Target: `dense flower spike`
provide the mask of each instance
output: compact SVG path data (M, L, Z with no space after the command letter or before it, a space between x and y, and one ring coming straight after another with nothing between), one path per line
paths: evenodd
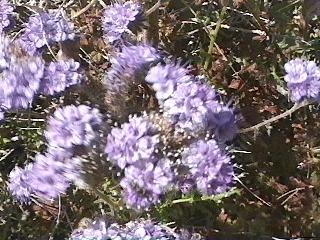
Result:
M80 64L72 59L65 60L60 60L50 63L45 69L44 76L41 82L40 88L40 92L47 95L53 95L59 93L63 91L67 88L73 85L78 84L82 81L83 75L77 71L79 71Z
M44 62L42 58L36 57L26 57L16 58L15 56L11 56L9 64L7 69L3 72L1 76L0 93L0 104L3 108L8 109L13 109L28 108L32 102L34 96L37 92L39 88L41 79L43 77L44 69Z
M73 106L75 105L70 105L59 109L55 111L52 117L50 117L49 122L45 135L48 141L48 144L53 147L58 147L67 149L71 148L75 145L89 146L96 135L94 130L98 127L102 120L98 109L92 108L85 105Z
M12 195L19 201L23 203L29 203L31 198L32 190L29 184L29 175L32 168L32 164L28 164L24 169L19 168L21 167L16 167L10 172L9 177L9 183L8 188Z
M73 40L75 37L74 24L68 20L64 11L62 10L49 10L46 12L37 13L37 14L30 17L28 22L25 27L23 35L20 38L20 43L24 48L25 50L31 54L37 53L37 50L49 44L60 42L68 40Z
M208 131L213 131L218 139L222 141L231 140L236 134L238 130L236 123L236 117L232 109L220 103L217 99L217 94L215 90L205 83L195 82L186 82L178 85L176 89L168 99L164 101L163 105L164 109L164 114L172 119L175 124L180 128L189 132L192 134L196 134Z
M171 186L173 178L170 162L167 160L162 159L156 163L145 163L145 166L142 165L138 167L134 166L128 166L125 170L125 175L120 184L124 190L123 195L128 207L140 210L145 210L158 203L159 203L162 197L168 190Z
M43 155L39 153L36 157L28 178L28 183L34 194L48 200L52 200L56 199L59 195L64 193L71 184L71 180L75 180L78 176L79 172L79 166L77 162L72 159L72 154L68 152L61 150L57 149L54 151L52 151Z
M137 88L138 90L138 85L142 83L150 65L152 63L159 60L161 56L156 49L150 46L146 45L139 45L137 46L133 46L123 47L123 50L110 60L112 64L111 71L110 69L104 78L104 85L106 89L106 102L110 107L112 112L122 116L126 116L134 112L136 106L128 106L128 102L130 98L133 98L132 94ZM138 105L141 107L141 104Z
M14 9L13 5L6 0L1 0L0 3L0 33L2 33L5 29L6 28L10 25L12 16L13 14Z
M145 80L152 85L153 89L156 91L156 96L159 101L163 101L169 98L173 93L176 89L178 84L188 82L190 82L192 78L188 74L188 70L178 65L173 64L169 64L163 65L159 64L151 68L148 73Z
M309 61L297 58L292 60L285 64L285 70L287 74L285 76L285 81L287 82L290 93L291 100L294 102L301 102L305 100L316 101L320 102L320 70L314 61Z
M134 221L131 221L124 225L120 225L116 223L113 223L108 227L105 220L99 219L90 224L87 228L80 228L73 231L70 238L72 240L82 240L86 239L95 240L172 240L199 240L202 238L196 235L192 235L186 231L182 233L178 233L171 229L165 225L148 220L142 219L138 219Z
M127 2L119 3L115 3L109 6L105 9L102 21L102 24L104 32L104 37L106 42L112 44L121 39L124 33L130 32L134 26L138 24L142 19L142 7L140 4L129 1Z
M190 177L194 179L197 188L202 194L207 195L213 195L223 193L229 190L234 180L234 173L233 166L231 162L231 158L223 151L222 151L214 140L205 141L199 140L192 144L189 148L185 150L183 154L182 163L189 168L190 173Z
M72 181L76 181L80 178L81 166L81 162L77 159L72 157L72 153L65 151L62 149L50 149L52 150L44 154L40 154L36 155L34 163L28 165L23 169L17 167L10 173L9 180L9 191L20 201L27 204L30 200L32 194L43 198L47 200L52 200L57 198L61 194L63 194L70 185Z
M154 162L158 160L154 155L159 144L159 138L158 129L151 122L146 119L142 117L131 117L128 123L122 124L120 128L113 128L107 138L107 143L105 151L111 161L116 164L123 170L128 164L143 164L147 162Z

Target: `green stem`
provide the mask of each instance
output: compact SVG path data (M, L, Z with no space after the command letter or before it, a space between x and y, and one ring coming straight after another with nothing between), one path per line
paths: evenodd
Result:
M208 55L205 62L204 67L205 70L207 70L209 66L211 58L211 53L212 55L213 50L216 40L218 34L220 29L221 29L221 25L223 21L227 11L227 7L225 6L224 6L221 11L218 21L217 21L215 29L210 34L210 42L208 50Z

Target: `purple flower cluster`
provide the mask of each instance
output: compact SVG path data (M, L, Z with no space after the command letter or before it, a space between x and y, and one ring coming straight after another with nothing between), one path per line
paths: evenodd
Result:
M138 219L134 221L131 221L124 225L120 225L116 223L112 223L109 227L104 220L99 219L90 224L87 228L81 228L74 230L71 235L70 240L82 240L86 239L99 240L160 240L200 240L201 238L186 232L180 234L171 229L165 225L148 220L142 219Z
M132 83L125 82L129 75L131 80L132 79L136 80L139 79L134 77L142 73L147 69L150 64L160 59L160 55L156 49L150 46L146 45L139 45L133 46L123 47L122 52L118 53L116 57L111 58L112 69L106 74L104 82L105 85L108 90L113 90L116 92L118 92L125 88Z
M173 93L176 89L178 84L183 83L190 82L192 79L190 75L188 75L188 70L178 65L173 64L169 64L163 65L159 64L153 67L149 70L148 74L145 79L148 83L152 84L153 89L156 91L156 96L159 101L163 101L169 98Z
M158 149L160 140L159 139L158 129L149 121L141 117L132 117L128 123L122 124L120 128L113 128L107 138L107 145L105 151L108 155L109 159L116 164L122 169L131 164L142 165L146 164L148 162L155 162L159 159L155 155L155 151Z
M25 203L29 203L32 195L35 195L46 200L52 200L57 198L61 194L65 193L71 182L79 177L81 166L81 162L75 158L72 158L72 153L59 149L55 149L43 155L41 154L36 155L34 163L29 164L23 169L17 167L10 173L9 178L10 183L8 187L10 192L21 202Z
M162 157L159 153L160 142L158 130L154 124L142 117L132 117L128 123L124 123L120 128L113 128L107 139L107 144L105 151L112 162L118 165L121 169L125 169L123 178L120 184L124 190L123 194L126 200L128 206L138 209L146 209L159 202L163 194L169 189L173 176L171 170L170 162Z
M13 45L10 39L3 34L1 34L0 37L0 71L2 71L8 68L13 54Z
M62 10L49 10L45 12L38 13L30 17L28 23L25 24L24 32L20 38L19 41L26 51L31 54L36 54L37 50L49 44L60 42L68 40L73 40L75 37L74 24L68 20L64 11Z
M104 38L106 42L112 44L122 39L124 33L130 32L134 26L138 24L142 19L142 7L140 4L129 1L127 2L119 3L115 3L109 6L104 10L104 14L102 19L102 23L104 34Z
M54 62L50 62L48 66L45 67L44 76L41 82L39 92L40 92L46 95L53 95L59 93L63 91L67 88L73 85L79 84L82 80L83 76L79 71L80 64L72 59L65 60L59 60Z
M218 95L215 90L208 85L190 76L185 68L173 64L161 65L160 64L150 69L145 80L152 85L153 88L156 92L156 96L164 110L164 115L170 118L177 127L193 135L197 135L208 131L213 132L220 141L228 141L235 137L238 131L237 122L237 118L232 108L225 105L218 101Z
M0 93L0 105L5 109L13 109L28 108L32 102L34 96L37 92L39 88L41 79L42 79L44 70L44 62L42 58L36 57L27 57L17 58L11 55L10 62L7 62L8 66L3 72L1 76Z
M10 25L14 9L13 5L6 0L1 0L0 3L0 33L1 33Z
M66 149L70 149L76 145L89 146L94 138L96 137L95 129L97 128L102 121L101 116L98 109L92 108L85 105L73 106L75 105L70 105L59 109L54 112L53 116L49 117L48 126L45 132L45 136L47 140L50 147L56 147Z
M231 186L234 181L234 173L233 166L231 162L231 158L223 151L220 148L217 143L213 140L206 141L202 140L198 140L183 152L182 163L189 168L190 173L189 178L194 180L196 187L198 191L205 195L213 195L223 193L229 190Z
M309 61L297 58L292 60L285 64L285 72L286 70L285 81L287 82L290 93L291 100L294 102L301 102L305 100L320 102L320 70L314 61Z

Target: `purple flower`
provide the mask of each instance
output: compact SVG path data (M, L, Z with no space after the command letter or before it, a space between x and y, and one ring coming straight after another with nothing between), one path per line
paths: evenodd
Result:
M320 101L320 70L316 63L312 61L307 61L299 58L295 58L297 59L292 60L285 64L285 68L286 74L284 78L288 85L290 93L291 100L294 102L301 102L305 100Z
M0 93L0 105L4 108L9 109L13 109L28 108L32 102L34 96L37 92L39 88L41 78L43 77L44 67L44 62L41 58L37 57L25 57L17 58L12 56L9 63L8 68L4 70L1 76Z
M171 97L164 101L163 105L164 111L164 115L169 117L176 125L178 127L194 135L208 131L212 131L220 141L224 141L231 140L236 134L238 130L236 116L231 108L222 104L217 100L218 96L215 90L205 83L195 82L186 82L178 85L176 89L172 94Z
M171 186L173 178L170 162L167 160L162 159L155 163L148 162L143 166L137 167L133 165L126 167L125 171L125 175L120 184L123 189L123 194L126 202L129 207L140 210L143 209L148 209L152 206L160 202L161 198L168 190Z
M74 230L72 234L71 235L71 240L107 240L109 239L109 235L107 233L107 228L106 221L102 219L98 219L85 228L81 228Z
M0 3L0 33L1 33L10 25L14 9L13 5L6 0L1 0Z
M150 64L160 59L160 55L156 49L150 46L146 45L139 45L135 46L123 47L122 52L118 53L116 57L111 58L110 63L111 61L112 66L111 70L106 74L104 81L105 85L108 90L113 90L118 93L124 87L132 85L134 83L126 82L128 76L132 76L131 79L136 80L135 76L142 74L146 71Z
M15 198L19 201L23 203L29 203L31 198L32 190L29 184L29 175L32 168L32 164L28 164L24 169L20 169L22 168L16 166L10 173L9 176L9 180L8 189Z
M121 39L124 33L129 33L133 26L138 24L142 19L142 7L140 4L129 1L127 2L119 3L115 3L109 6L104 10L104 14L102 19L102 23L104 34L104 38L107 43L113 43Z
M142 117L132 117L128 123L122 124L120 128L113 128L107 138L107 143L105 151L111 161L116 164L123 170L128 164L143 164L147 161L152 162L156 161L157 159L154 155L157 148L159 144L159 136L157 128L149 121Z
M68 40L73 40L75 36L74 28L74 24L68 20L64 11L60 10L54 10L52 9L45 12L38 13L30 17L28 22L25 26L24 32L19 40L24 49L31 54L36 54L37 50L43 47L47 44L51 44Z
M59 195L65 193L67 189L70 185L72 180L76 179L79 175L79 166L77 162L73 161L71 153L61 150L57 149L49 153L44 154L46 155L38 154L36 157L28 178L28 183L34 194L48 200L52 200L56 199Z
M44 154L40 154L36 155L34 163L29 164L23 169L17 167L9 174L9 191L20 201L24 203L29 203L32 195L38 196L48 200L56 199L59 195L64 193L70 185L72 181L78 180L81 176L81 161L75 158L72 158L72 153L61 149L51 149L50 151Z
M10 39L6 36L2 34L0 36L0 71L2 71L8 68L11 61L11 59L13 56L13 44Z
M63 91L67 88L73 85L80 83L84 75L78 72L80 64L72 59L67 60L59 60L51 63L46 67L44 72L44 76L41 82L40 88L40 92L47 95L53 95L59 93Z
M58 109L54 112L53 116L49 118L49 122L45 135L50 146L54 147L58 147L66 149L70 149L75 145L89 146L94 138L96 137L95 129L98 127L102 120L98 109L93 108L83 105L76 106L70 105L62 108Z
M163 65L159 64L157 66L153 67L149 70L148 74L145 79L148 83L152 84L153 89L156 91L156 96L159 101L163 101L171 97L171 96L176 89L179 83L183 83L190 82L192 78L188 74L188 70L178 65L170 64Z
M189 168L190 173L190 177L195 181L197 189L204 195L213 195L223 193L229 190L232 185L234 181L234 172L230 157L226 153L222 151L214 140L205 141L199 140L193 144L187 149L183 153L182 163Z
M116 223L113 223L107 226L107 221L102 219L98 219L85 228L79 228L73 231L71 235L71 240L170 240L196 240L200 240L201 238L196 238L192 236L185 230L178 233L163 224L159 223L146 219L138 219L129 222L124 225L120 225Z

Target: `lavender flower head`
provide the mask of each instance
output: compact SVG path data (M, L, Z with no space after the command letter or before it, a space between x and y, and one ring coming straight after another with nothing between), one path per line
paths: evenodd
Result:
M169 190L172 184L173 176L170 163L168 160L162 159L155 163L148 162L143 166L137 167L132 165L125 168L125 175L120 184L123 189L123 195L128 207L133 208L139 210L146 210L156 204L160 202L165 193Z
M314 61L309 61L297 58L292 60L285 64L285 68L286 74L284 79L287 82L290 93L291 100L294 102L301 102L305 100L315 101L320 102L320 70Z
M54 112L53 116L49 118L49 122L45 135L50 146L54 147L58 147L66 149L70 149L75 145L89 146L94 138L96 137L95 129L98 127L102 120L98 109L92 108L85 105L73 106L75 105L71 105L58 109Z
M106 74L104 82L107 89L114 90L118 93L124 85L131 85L125 81L126 77L138 75L144 72L147 67L152 63L160 59L160 55L156 49L150 46L146 45L139 45L133 46L123 47L122 52L118 53L116 57L111 58L112 69ZM136 80L136 78L130 78Z
M36 54L37 50L49 44L66 41L67 40L73 40L75 37L74 24L68 20L64 11L60 10L52 10L52 9L45 12L38 13L30 17L28 23L26 23L23 35L19 39L20 43L29 54Z
M164 115L170 118L176 126L191 134L196 135L210 131L214 133L219 140L224 141L231 140L236 134L238 130L236 122L237 122L236 116L231 108L222 104L218 100L218 96L215 90L205 83L195 82L186 82L178 85L176 89L168 99L164 101L163 105L164 111Z
M1 0L0 3L0 33L1 33L10 25L12 16L13 14L14 9L13 5L6 0Z
M59 93L63 91L67 88L73 85L79 84L82 80L83 76L79 71L80 64L72 59L68 59L66 60L59 60L51 63L46 67L44 72L44 76L41 82L40 88L40 92L47 95L53 95Z
M24 169L21 168L16 166L10 173L9 176L9 180L8 189L15 198L19 201L23 203L29 203L31 198L32 190L29 184L29 175L32 168L32 164L28 164Z
M56 149L56 151L42 155L43 154L38 154L35 159L35 161L29 175L28 179L28 183L30 187L33 191L35 195L39 196L47 200L52 200L56 199L59 195L65 193L67 189L70 185L72 180L78 177L78 166L75 162L71 160L72 156L71 153L61 150Z
M28 108L32 102L34 96L37 92L39 88L41 79L43 77L44 67L44 63L42 59L38 57L26 57L16 58L15 56L11 56L9 64L7 69L3 72L1 76L0 93L0 104L3 108L8 109L13 109Z
M107 138L107 143L105 151L111 161L116 164L123 170L128 164L141 164L147 162L153 162L157 160L154 154L159 144L159 137L158 130L154 124L147 119L142 117L131 117L128 123L122 124L120 128L113 128Z
M205 195L213 195L223 193L229 190L232 185L234 181L234 172L230 157L220 149L216 142L213 140L206 141L200 140L193 144L187 149L183 153L182 163L189 168L190 173L190 177L195 180L196 186L199 192Z
M149 70L148 74L145 79L148 83L152 84L153 89L156 91L156 97L160 102L165 100L169 98L173 93L176 89L178 84L183 83L190 82L192 78L188 74L188 70L178 65L170 64L163 65L159 64L153 67Z
M104 32L104 37L106 42L112 44L122 39L124 33L130 32L134 26L138 24L142 19L142 7L140 4L129 1L127 2L119 3L115 3L109 6L105 9L104 14L102 20L102 24Z
M116 223L112 223L108 227L106 221L102 219L98 219L86 227L82 227L75 230L73 232L71 235L70 240L167 240L171 239L180 240L199 240L202 238L195 238L185 231L182 233L178 233L163 224L154 222L154 221L146 219L139 219L129 222L124 225L120 225Z
M110 239L107 233L107 227L106 222L102 219L100 219L95 221L85 228L79 228L75 230L74 230L70 237L70 240L108 240Z
M56 199L59 195L64 193L70 185L72 181L75 181L80 178L81 162L75 158L72 158L72 153L65 151L62 149L50 149L52 150L44 154L40 154L36 155L34 163L28 165L23 169L17 167L9 174L9 190L20 202L29 203L32 195L38 196L47 200L51 200Z

